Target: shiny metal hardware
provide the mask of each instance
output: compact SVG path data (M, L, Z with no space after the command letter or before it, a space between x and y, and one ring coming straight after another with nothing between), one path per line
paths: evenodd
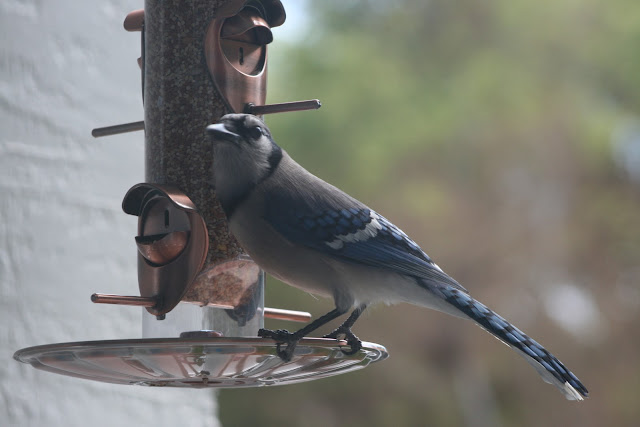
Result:
M138 235L135 240L138 248L138 277L141 296L156 298L156 304L146 309L155 316L165 314L175 307L185 294L204 265L209 243L207 229L204 220L197 211L192 201L181 191L172 187L144 183L133 186L125 196L122 205L124 212L139 217L138 226Z
M184 339L199 339L216 338L220 338L223 336L220 332L212 330L198 330L196 331L185 331L180 334L179 338Z
M343 340L316 338L304 338L298 343L296 351L291 362L282 362L276 354L275 344L269 339L240 337L217 337L214 331L187 331L187 336L176 338L137 339L75 342L37 346L21 349L14 354L14 359L45 371L86 379L119 384L173 387L206 388L251 387L292 384L328 377L361 369L373 363L385 360L388 356L387 350L379 344L362 341L362 349L354 354L345 354L341 351L348 343Z
M192 201L178 189L168 186L144 183L133 186L125 195L122 205L124 212L138 217L138 235L135 239L138 250L138 279L141 297L121 296L105 296L97 293L91 297L94 302L143 306L153 315L161 316L170 311L177 305L193 283L204 264L209 243L206 225L204 220L197 211Z
M91 295L91 301L95 303L137 306L148 307L154 307L157 303L157 299L154 297L128 296L109 294L95 293Z
M255 105L251 103L246 104L243 112L249 114L260 115L307 110L318 109L322 106L321 102L317 99L312 100L298 101L264 105Z
M144 24L144 9L139 9L131 12L127 14L124 21L123 26L125 30L131 32L142 31Z
M264 105L266 98L266 82L267 46L273 39L271 28L284 24L286 15L280 0L270 0L254 1L238 0L221 9L216 18L212 20L207 29L204 42L204 47L207 66L216 87L231 111L238 113L243 112L246 104Z
M247 103L241 111L247 114L260 115L319 109L322 105L319 99L298 101L261 105L256 105L252 103ZM137 131L144 130L145 126L144 121L134 122L93 129L91 135L97 138L101 137Z
M139 122L134 122L116 125L99 128L92 129L92 136L96 138L137 131L144 130L144 121L137 121Z
M222 8L207 29L204 42L206 62L214 83L230 110L237 113L242 112L257 115L316 109L322 105L318 99L265 105L266 97L266 79L267 45L273 41L272 28L282 25L287 17L280 0L236 0ZM144 9L131 11L126 17L123 24L125 30L132 32L141 31L141 57L137 60L142 72L142 79L144 87L144 63L145 59L144 26ZM137 131L145 130L144 120L93 129L92 134L95 138Z
M310 313L302 311L290 310L264 307L264 317L274 319L306 323L311 321L312 317Z
M95 303L123 305L150 307L154 307L158 302L157 298L152 297L130 296L115 295L111 294L95 293L91 295L91 301ZM290 310L264 307L264 317L274 319L298 322L309 322L312 318L310 313L302 311ZM235 307L231 305L218 304L209 302L207 306L224 309L234 309Z

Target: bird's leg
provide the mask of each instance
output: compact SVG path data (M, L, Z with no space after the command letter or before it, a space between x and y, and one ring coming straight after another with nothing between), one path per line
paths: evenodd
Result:
M285 362L290 361L298 341L308 334L345 313L345 311L337 308L315 320L304 327L293 333L286 330L275 330L261 329L257 332L259 337L267 338L271 338L277 342L277 354ZM283 350L280 349L281 345L287 343L287 347Z
M324 338L330 338L337 339L341 336L344 335L351 348L349 351L342 351L347 355L352 355L359 351L362 347L361 341L351 330L351 328L362 313L366 309L366 305L363 304L356 308L346 320L346 321L332 332L324 336Z

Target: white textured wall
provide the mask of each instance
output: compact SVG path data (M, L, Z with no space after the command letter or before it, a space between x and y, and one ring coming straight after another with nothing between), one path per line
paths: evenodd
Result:
M134 239L136 218L125 215L119 206L128 188L143 180L143 134L137 133L94 140L90 135L91 128L143 119L138 65L139 33L126 33L121 26L127 12L142 7L142 1L0 0L0 426L116 426L120 425L217 426L215 397L211 391L162 389L112 385L71 378L40 371L12 360L13 353L23 347L69 341L140 337L140 310L136 308L93 305L88 298L93 291L129 294L137 292Z

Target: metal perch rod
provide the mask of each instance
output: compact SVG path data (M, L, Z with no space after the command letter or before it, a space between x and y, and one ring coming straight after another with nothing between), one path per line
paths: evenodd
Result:
M91 295L91 301L95 303L109 304L126 305L148 307L154 307L157 301L152 297L128 296L109 294L95 293ZM265 317L274 319L301 322L306 322L310 321L312 317L310 313L301 311L271 308L265 307L264 312ZM234 307L230 305L208 303L207 306L225 309L233 309Z

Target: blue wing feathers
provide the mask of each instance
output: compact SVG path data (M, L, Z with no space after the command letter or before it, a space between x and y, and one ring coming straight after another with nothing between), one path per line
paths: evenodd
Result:
M466 292L464 288L438 268L424 251L401 230L385 218L353 199L347 199L340 205L334 201L322 203L315 199L316 206L292 206L272 198L268 203L265 219L290 241L316 250L344 261L386 269L402 274L424 278L435 283L446 283ZM365 231L369 226L369 233L356 234Z
M588 392L576 376L542 346L494 312L468 295L468 291L440 269L420 247L396 226L352 197L305 171L293 182L283 173L285 184L276 180L271 191L265 193L265 208L263 218L276 230L292 243L312 249L341 261L379 268L402 275L414 277L417 284L440 297L488 331L520 352L538 371L546 381L554 383L570 399L581 399L580 395L587 396ZM573 389L567 388L564 384L569 384Z

